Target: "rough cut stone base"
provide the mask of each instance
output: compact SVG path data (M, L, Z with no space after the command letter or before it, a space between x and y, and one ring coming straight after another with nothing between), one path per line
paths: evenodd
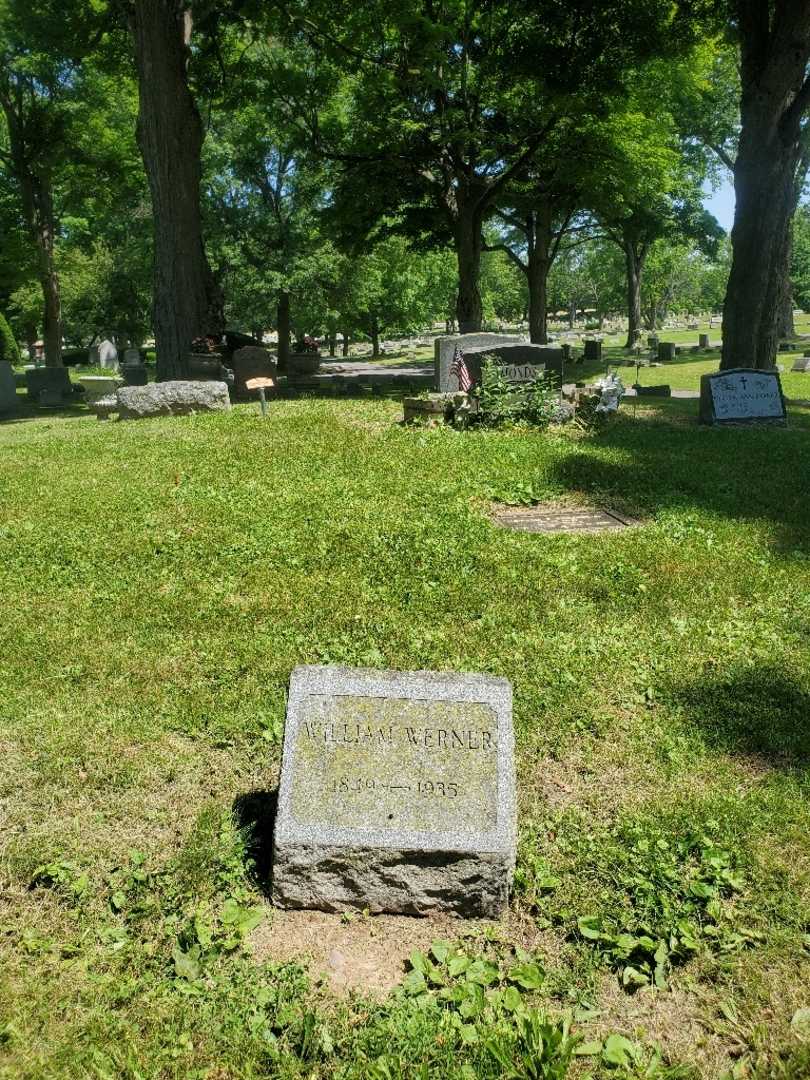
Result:
M169 381L141 386L129 386L120 388L117 393L119 419L132 419L159 416L183 415L200 412L226 411L231 408L227 385L223 382L209 381Z
M333 912L366 909L373 913L393 912L417 915L444 912L466 917L499 918L507 904L514 866L506 854L369 849L313 845L291 845L275 848L273 871L273 901L278 907L316 909Z

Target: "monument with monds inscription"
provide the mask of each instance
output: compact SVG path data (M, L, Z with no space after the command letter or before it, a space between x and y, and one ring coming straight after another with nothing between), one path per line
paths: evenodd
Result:
M516 830L511 687L507 680L486 675L427 672L398 672L336 667L298 667L291 675L273 856L273 900L280 906L340 911L348 909L419 914L443 910L466 916L498 916L506 905L515 861Z

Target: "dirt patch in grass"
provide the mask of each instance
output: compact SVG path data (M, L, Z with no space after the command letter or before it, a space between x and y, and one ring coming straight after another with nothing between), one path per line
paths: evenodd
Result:
M563 945L551 934L539 932L533 918L521 912L509 911L501 921L481 920L463 920L440 914L424 917L384 915L346 917L318 911L290 911L271 909L272 915L252 933L249 943L257 963L300 963L314 980L321 980L334 994L342 996L353 991L383 999L401 981L409 969L408 958L414 950L426 952L434 941L467 942L467 951L480 953L490 944L508 949L520 947L552 963Z

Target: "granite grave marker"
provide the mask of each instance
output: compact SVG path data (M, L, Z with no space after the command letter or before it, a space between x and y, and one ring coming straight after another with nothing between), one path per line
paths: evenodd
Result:
M472 917L497 917L505 907L514 866L516 837L511 685L504 679L485 675L304 666L294 669L290 683L273 857L273 900L281 907L421 914L439 910Z
M705 424L784 424L786 420L786 409L778 372L741 368L736 368L706 374L701 377L699 420Z
M520 337L491 333L470 333L457 335L444 335L436 338L434 344L434 389L439 392L457 392L459 387L457 378L450 374L450 367L452 363L456 346L459 346L464 354L475 349L485 349L508 344L521 344L524 340Z

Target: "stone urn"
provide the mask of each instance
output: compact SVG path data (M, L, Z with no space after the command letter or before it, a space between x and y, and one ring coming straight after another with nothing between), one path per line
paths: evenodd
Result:
M320 367L321 361L320 355L316 353L291 353L288 355L286 371L288 378L292 378L310 375L317 373Z
M85 389L85 401L90 404L110 395L114 395L117 389L123 385L124 380L117 376L104 376L82 375L76 381Z

